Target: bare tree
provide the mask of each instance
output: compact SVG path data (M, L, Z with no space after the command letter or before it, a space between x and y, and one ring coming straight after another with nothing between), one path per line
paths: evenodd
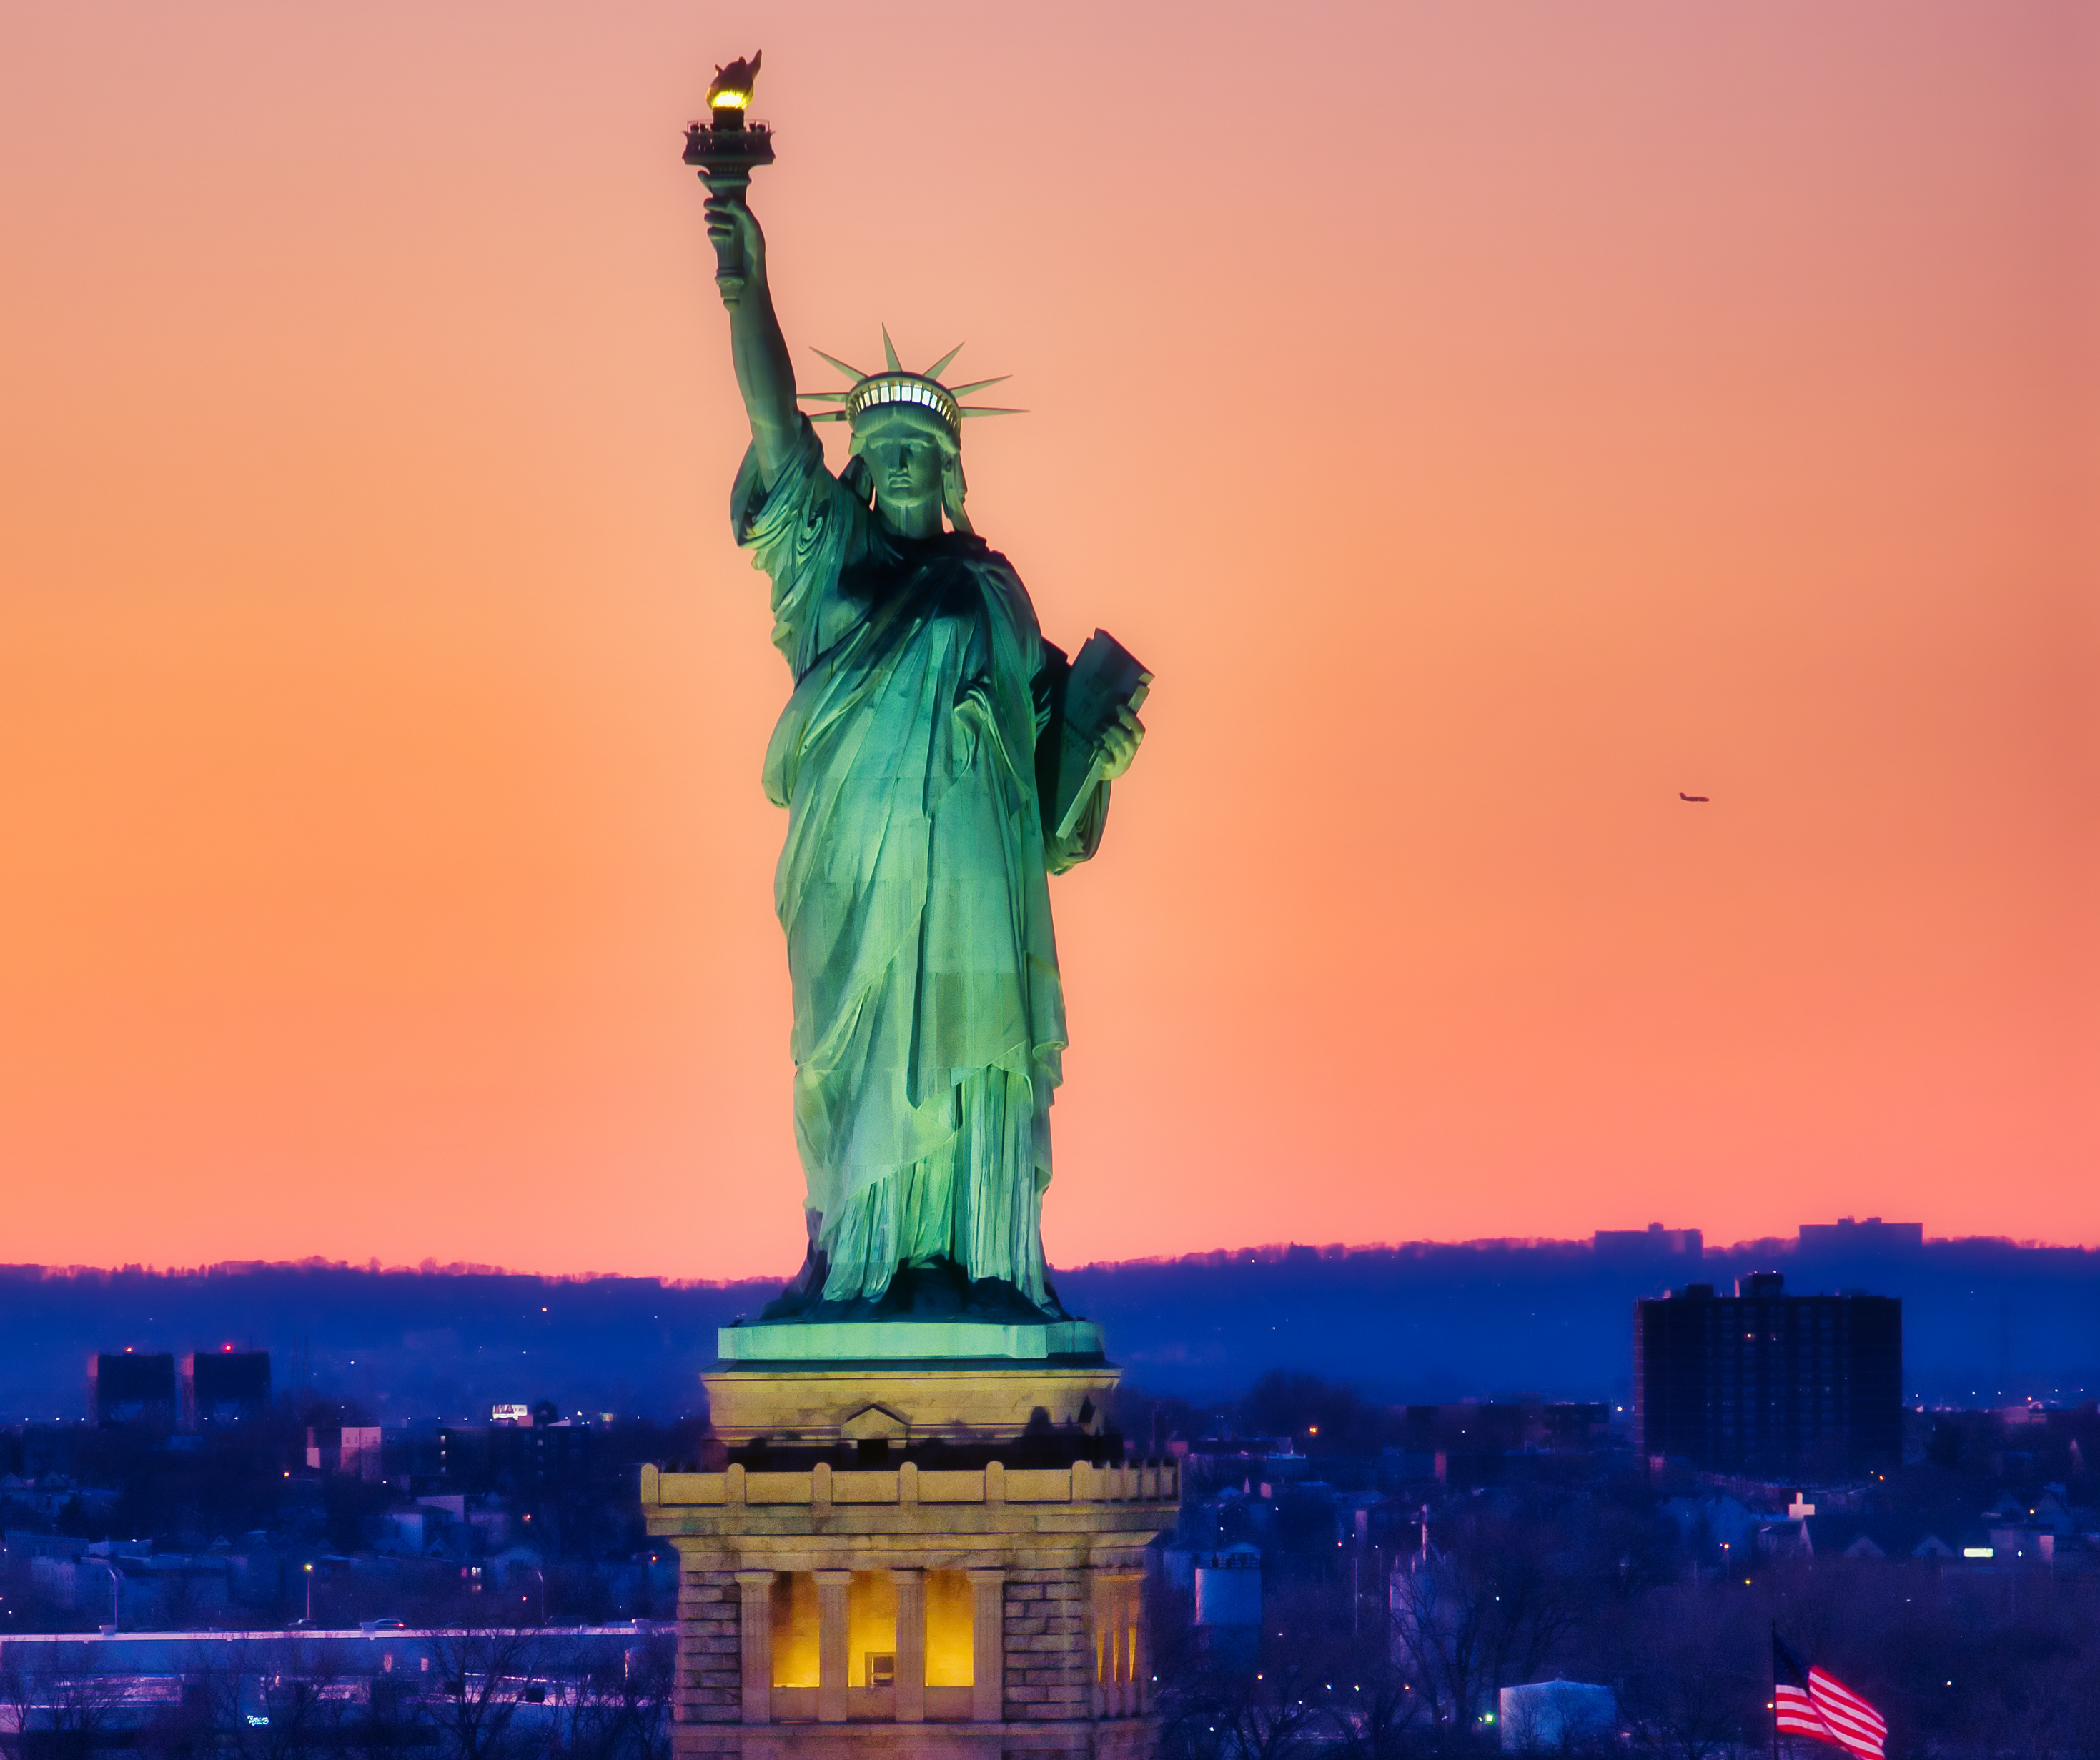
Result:
M340 1750L345 1732L357 1716L364 1694L356 1691L340 1644L307 1639L280 1646L238 1647L226 1660L222 1723L232 1731L235 1751L258 1760L306 1760Z
M1324 1695L1309 1686L1304 1670L1288 1664L1248 1674L1218 1673L1198 1676L1182 1684L1168 1703L1160 1752L1168 1760L1287 1760L1321 1753L1329 1727Z
M105 1676L63 1670L52 1647L9 1644L0 1656L0 1752L9 1760L21 1760L33 1748L39 1760L87 1760L108 1740L121 1695L118 1684Z
M1507 1533L1480 1523L1447 1549L1427 1548L1394 1577L1390 1603L1395 1652L1435 1724L1454 1728L1469 1727L1492 1705L1499 1687L1533 1679L1580 1620L1583 1607L1574 1587L1551 1570L1536 1536Z
M430 1680L423 1701L426 1713L437 1729L443 1760L501 1760L510 1746L511 1729L525 1692L533 1686L545 1687L541 1639L533 1631L513 1628L426 1632L422 1640L430 1663Z
M1395 1662L1389 1613L1370 1623L1361 1635L1336 1661L1337 1676L1329 1694L1328 1712L1332 1736L1331 1751L1345 1760L1397 1760L1422 1752L1428 1721L1424 1701Z
M1758 1710L1765 1696L1766 1630L1755 1606L1716 1585L1657 1591L1612 1626L1609 1672L1617 1694L1621 1722L1636 1752L1661 1760L1720 1760L1761 1735Z
M552 1711L546 1731L549 1760L670 1760L669 1709L676 1648L668 1635L639 1635L616 1662L608 1657L594 1664L580 1642L550 1638L546 1667Z

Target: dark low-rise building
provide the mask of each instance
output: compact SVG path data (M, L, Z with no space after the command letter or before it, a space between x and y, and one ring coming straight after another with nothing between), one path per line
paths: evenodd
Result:
M1923 1249L1922 1224L1915 1222L1888 1222L1876 1216L1861 1221L1843 1217L1833 1224L1802 1223L1798 1226L1798 1252L1805 1258L1917 1256Z
M1639 1266L1676 1262L1696 1266L1702 1257L1703 1232L1697 1229L1665 1230L1661 1223L1650 1223L1645 1230L1598 1230L1592 1235L1592 1248L1600 1263Z
M449 1424L439 1427L436 1466L440 1481L448 1489L532 1494L585 1483L591 1468L593 1427L584 1421L558 1418L552 1406L542 1402L523 1423L509 1418L487 1424Z
M1711 1284L1692 1283L1664 1298L1639 1300L1635 1311L1635 1418L1637 1448L1649 1458L1681 1458L1709 1471L1846 1476L1901 1459L1902 1323L1899 1299L1870 1294L1788 1295L1780 1274L1765 1272L1739 1280L1734 1295L1718 1295Z

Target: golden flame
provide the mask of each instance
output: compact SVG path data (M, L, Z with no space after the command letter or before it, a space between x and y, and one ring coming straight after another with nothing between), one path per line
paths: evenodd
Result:
M716 76L708 89L707 100L710 108L745 110L749 105L763 52L746 60L739 58L725 68L717 67Z

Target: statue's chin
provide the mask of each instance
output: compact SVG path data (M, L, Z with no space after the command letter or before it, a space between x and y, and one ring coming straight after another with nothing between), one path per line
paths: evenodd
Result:
M876 506L885 524L898 536L921 537L938 535L941 530L940 503L937 500L913 504L902 504L884 499L878 491Z

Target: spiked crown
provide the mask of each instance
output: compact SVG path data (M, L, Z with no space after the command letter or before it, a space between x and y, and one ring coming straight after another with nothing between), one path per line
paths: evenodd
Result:
M812 422L840 421L857 423L867 412L899 405L919 408L938 418L957 439L963 419L1025 412L1017 409L964 405L960 398L1004 381L1008 375L955 386L942 384L938 376L961 350L960 344L922 373L904 370L885 328L882 331L886 363L885 370L870 375L819 350L812 350L852 381L848 390L798 393L804 400L837 404L839 407L810 412Z

